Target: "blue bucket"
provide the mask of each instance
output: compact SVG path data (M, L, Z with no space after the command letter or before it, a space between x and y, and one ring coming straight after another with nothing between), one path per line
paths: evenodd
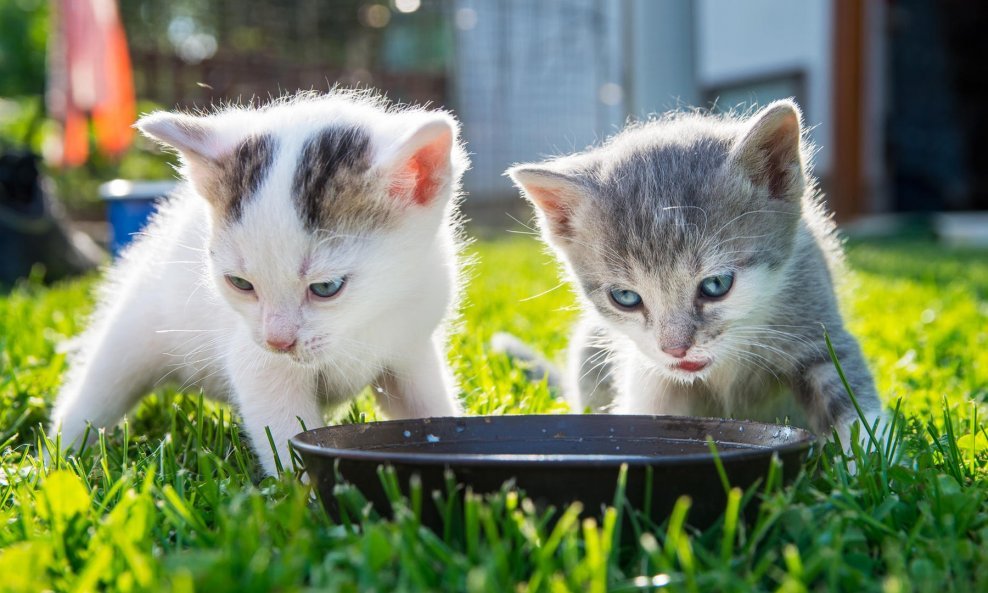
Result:
M141 182L118 179L102 184L99 189L100 196L107 204L107 215L110 228L110 245L113 256L118 257L121 252L144 227L155 210L157 202L175 189L178 183L171 181L163 181Z

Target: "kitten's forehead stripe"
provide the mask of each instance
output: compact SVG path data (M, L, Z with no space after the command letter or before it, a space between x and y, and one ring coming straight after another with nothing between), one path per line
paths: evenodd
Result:
M353 201L359 199L360 189L366 181L361 179L370 167L370 138L364 130L356 127L331 127L318 132L306 141L303 147L293 182L293 193L296 206L307 229L312 230L330 227L331 223L354 207Z
M255 195L272 164L277 140L273 136L265 134L246 138L230 156L220 161L221 176L220 202L223 206L224 218L235 223L241 219L245 203Z

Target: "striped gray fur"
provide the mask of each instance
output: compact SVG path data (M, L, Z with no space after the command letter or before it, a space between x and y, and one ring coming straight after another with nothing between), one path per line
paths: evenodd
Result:
M812 149L802 136L798 109L792 102L780 102L750 117L681 112L630 127L597 148L543 162L515 167L509 172L538 208L543 236L564 262L583 298L585 317L571 343L568 395L578 407L644 409L621 399L655 396L620 392L630 360L648 359L657 372L664 391L686 402L693 413L758 417L754 412L765 392L782 386L791 392L812 429L828 434L831 426L846 427L856 414L826 351L822 327L826 327L852 387L867 414L878 414L880 405L870 373L855 338L846 330L834 292L833 273L841 268L840 246L808 165ZM751 317L730 317L730 295L722 302L706 301L697 289L700 277L709 269L735 270L738 282L745 282L751 270L768 270L773 285L758 287L764 294ZM673 359L664 359L654 343L706 345L732 371L709 370L709 381L662 373ZM630 288L650 297L633 315L614 306L608 296L611 287ZM565 216L552 218L553 205L561 195ZM540 199L533 191L547 186L556 193Z
M247 137L232 152L212 163L217 173L204 179L203 193L217 209L222 219L230 223L239 222L243 214L245 204L249 202L257 192L272 165L277 147L277 139L268 133ZM192 129L187 125L186 130Z

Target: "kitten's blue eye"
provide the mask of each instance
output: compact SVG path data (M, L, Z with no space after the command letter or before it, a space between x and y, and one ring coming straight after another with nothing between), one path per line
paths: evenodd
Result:
M704 278L700 283L699 290L702 295L709 298L719 298L725 296L730 290L733 284L734 276L733 272Z
M310 291L316 296L320 298L329 298L338 294L343 287L346 279L345 277L341 277L326 282L314 283L309 286Z
M254 286L250 282L243 278L231 275L226 275L225 277L228 283L232 286L240 291L249 292L254 290Z
M610 291L610 295L615 304L623 308L630 309L641 305L642 299L639 294L633 291L619 288L612 288Z

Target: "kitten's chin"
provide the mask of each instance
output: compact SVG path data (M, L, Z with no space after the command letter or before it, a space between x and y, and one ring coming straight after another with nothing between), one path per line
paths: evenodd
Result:
M682 384L689 385L705 380L708 374L705 369L697 371L687 371L674 367L663 365L661 368L661 374L674 381Z

